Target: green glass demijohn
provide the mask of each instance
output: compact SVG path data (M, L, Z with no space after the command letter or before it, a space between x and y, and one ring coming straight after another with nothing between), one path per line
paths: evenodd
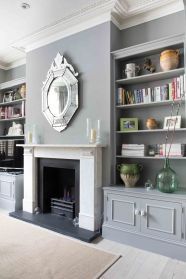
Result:
M167 158L165 158L165 161L163 169L160 170L156 177L156 185L159 191L166 193L172 193L177 190L178 186L178 181L176 173L173 169L172 170L170 166L169 159Z

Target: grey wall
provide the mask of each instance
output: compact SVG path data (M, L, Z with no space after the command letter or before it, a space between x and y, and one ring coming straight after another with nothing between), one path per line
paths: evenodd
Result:
M1 83L13 80L19 78L26 77L26 65L22 65L17 67L16 67L9 70L4 70L0 69L0 83Z
M119 30L116 26L116 25L111 22L111 41L110 43L111 51L116 50L122 48L122 31Z
M9 69L11 70L6 70L5 72L4 81L8 81L19 78L27 76L26 75L26 65L22 65L20 66L19 66L15 68Z
M104 140L108 145L104 153L104 165L103 180L105 186L109 181L109 165L110 120L110 22L108 22L60 40L28 53L27 56L26 73L27 81L27 104L26 106L27 124L38 124L42 138L42 143L59 144L76 144L87 143L86 134L86 118L89 117L94 120L101 119L102 133ZM67 129L60 133L51 128L41 111L41 94L42 82L46 79L46 75L57 52L64 54L68 62L74 66L75 70L79 72L79 90L80 106L73 119L69 124Z
M149 41L158 39L163 37L172 36L178 34L184 33L185 31L185 24L184 11L183 11L176 13L154 20L126 29L122 30L121 33L121 44L119 48L122 48L142 43Z

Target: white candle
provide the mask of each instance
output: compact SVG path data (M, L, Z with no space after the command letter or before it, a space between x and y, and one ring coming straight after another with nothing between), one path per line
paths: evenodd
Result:
M31 144L32 142L32 132L28 131L27 138L28 136L28 143Z
M97 137L100 137L100 130L101 120L98 120L97 123Z
M90 132L90 141L91 143L95 143L96 139L96 130L95 129L91 129Z

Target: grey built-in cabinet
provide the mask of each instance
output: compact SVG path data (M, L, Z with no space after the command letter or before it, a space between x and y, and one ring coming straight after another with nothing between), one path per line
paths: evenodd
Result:
M143 248L181 259L186 259L186 192L182 191L178 192L175 194L164 194L155 189L148 191L143 188L138 188L128 189L121 186L117 187L104 187L104 213L103 236L112 240L115 240L127 244L131 244L141 248Z
M5 172L1 172L3 173L0 173L0 208L4 209L10 212L20 210L22 209L23 189L23 174L13 174Z
M147 102L136 102L126 103L126 101L122 104L118 103L118 88L122 88L126 91L132 92L150 88L161 87L173 82L173 79L179 78L184 75L185 71L184 55L185 49L184 44L185 38L182 34L176 36L165 38L115 51L111 54L112 60L112 92L111 97L113 105L113 109L111 115L112 131L111 142L112 149L111 176L111 186L104 188L104 212L103 237L138 247L143 248L181 259L186 259L186 171L186 157L172 156L170 162L172 167L178 175L180 188L178 193L170 194L165 194L160 192L156 189L148 191L144 188L145 183L149 178L155 186L155 178L159 170L163 167L164 161L164 156L150 156L150 154L138 155L126 155L122 153L122 144L131 144L160 145L165 143L166 131L164 128L164 118L170 115L172 99L164 99ZM116 166L123 163L135 163L143 165L143 170L140 175L140 179L135 188L126 189L124 186ZM162 71L160 64L160 53L167 49L180 49L180 60L177 68L169 71ZM124 71L127 63L135 63L142 66L145 58L150 58L153 63L156 67L156 72L152 73L148 72L142 68L138 76L130 78L126 78ZM176 99L174 103L181 103L179 114L182 120L180 128L176 129L174 137L173 143L179 143L186 144L186 119L185 98L181 101ZM138 118L138 130L125 130L120 128L120 118ZM146 120L150 117L155 118L158 122L159 126L153 130L148 130L146 126ZM182 94L185 95L184 89Z

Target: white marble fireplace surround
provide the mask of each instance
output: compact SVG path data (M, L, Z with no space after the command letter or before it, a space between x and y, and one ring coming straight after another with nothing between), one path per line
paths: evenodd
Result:
M73 144L69 145L33 144L20 144L24 149L24 188L23 211L33 213L35 208L37 205L37 158L73 159L80 160L80 198L79 227L84 228L88 230L94 231L99 229L101 222L102 178L102 149L104 146L92 144L77 145Z

